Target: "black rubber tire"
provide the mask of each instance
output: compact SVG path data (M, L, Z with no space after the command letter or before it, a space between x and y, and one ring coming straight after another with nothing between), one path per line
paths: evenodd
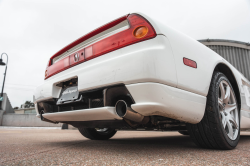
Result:
M231 140L227 135L222 125L218 106L219 84L222 80L225 80L230 86L233 91L234 91L229 81L226 76L222 73L216 71L213 75L209 90L207 97L207 100L206 107L203 119L197 124L187 124L188 131L195 144L203 148L215 149L228 150L232 149L236 147L239 141L240 137L240 130L238 132L238 136L235 140ZM239 116L238 115L240 123L240 111L238 105L238 103L236 103L238 108ZM240 125L239 128L240 129Z
M186 130L179 130L178 132L181 134L186 136L189 135L188 131Z
M115 135L117 131L114 129L109 129L105 132L100 132L98 131L94 128L78 128L79 132L85 137L92 140L107 140L114 136Z

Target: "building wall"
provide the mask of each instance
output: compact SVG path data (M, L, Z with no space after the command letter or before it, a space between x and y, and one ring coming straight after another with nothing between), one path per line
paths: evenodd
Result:
M198 40L202 43L220 55L224 58L229 62L237 69L249 80L250 80L250 48L249 43L246 43L237 41L227 40L215 39L211 39L209 40Z
M16 114L36 114L36 112L35 107L30 107L32 108L24 108L16 109L14 110Z
M216 52L228 61L236 68L249 80L250 80L250 50L245 49L236 47L228 46L210 45L208 47Z
M14 110L15 112L15 114L24 114L24 110Z
M3 93L3 99L1 107L2 109L3 110L7 113L14 113L14 109L12 107L10 102L6 93Z
M37 118L35 114L20 114L7 113L3 114L2 122L2 126L26 127L61 127L62 125L61 123L57 124L50 123L41 121L39 118Z

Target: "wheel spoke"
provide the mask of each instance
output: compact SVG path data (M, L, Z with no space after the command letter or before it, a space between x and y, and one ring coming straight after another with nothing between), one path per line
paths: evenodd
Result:
M226 93L224 99L224 103L227 104L228 104L230 97L230 88L227 84L226 91Z
M222 117L221 121L222 119L222 124L224 128L225 129L227 122L226 118L224 114L224 112L220 112L220 113Z
M225 90L222 82L221 81L219 85L221 94L221 99L224 99L225 97Z
M218 102L220 107L223 108L223 103L222 99L218 98Z
M235 129L238 129L238 125L234 118L231 114L229 114L228 119L229 122L231 122Z
M227 125L229 133L228 134L228 135L232 140L234 135L232 124L228 121L227 120Z
M234 110L236 109L236 103L232 104L227 104L225 107L225 111L229 113Z

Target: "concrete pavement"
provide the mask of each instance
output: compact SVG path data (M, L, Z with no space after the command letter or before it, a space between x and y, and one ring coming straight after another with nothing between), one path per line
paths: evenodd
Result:
M250 132L241 132L241 139L236 149L228 151L201 149L195 146L189 136L183 136L176 132L148 132L122 131L118 131L116 135L110 140L106 141L92 141L85 138L76 130L64 130L52 129L48 130L44 129L18 129L0 128L0 165L223 165L227 164L234 165L250 165Z

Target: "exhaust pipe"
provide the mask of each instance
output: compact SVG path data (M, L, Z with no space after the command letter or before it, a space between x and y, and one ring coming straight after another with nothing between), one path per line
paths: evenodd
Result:
M55 122L50 120L43 117L42 114L44 114L44 111L42 110L40 115L41 121L50 122L48 123L58 124L58 122Z
M122 100L118 100L115 106L115 108L116 114L122 118L130 120L136 122L144 124L148 123L150 119L148 118L150 117L146 117L136 112L131 108L127 106L126 102Z

